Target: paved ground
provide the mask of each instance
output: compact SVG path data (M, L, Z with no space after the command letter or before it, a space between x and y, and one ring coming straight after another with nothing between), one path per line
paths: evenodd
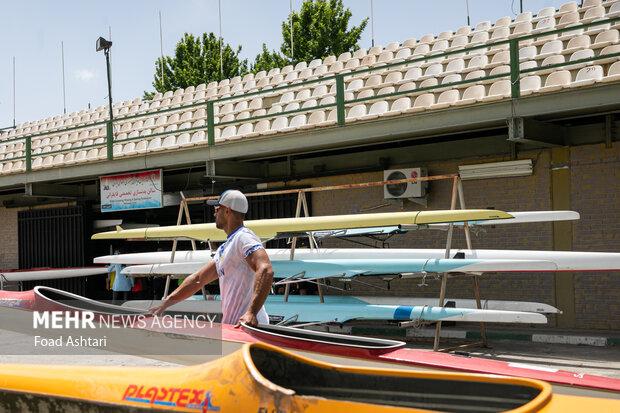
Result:
M610 347L601 347L560 344L553 344L503 340L489 340L489 348L473 348L462 350L467 352L472 356L509 362L518 362L532 364L580 373L598 375L620 379L620 347L616 346ZM423 343L408 343L408 347L423 349L433 348L431 342Z

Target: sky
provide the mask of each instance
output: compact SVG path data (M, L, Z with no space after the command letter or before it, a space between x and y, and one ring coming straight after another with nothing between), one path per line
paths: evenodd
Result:
M173 55L175 46L185 32L197 35L206 32L219 33L218 1L221 1L222 36L233 48L242 45L241 57L252 62L265 43L269 49L279 50L282 41L281 24L289 14L291 2L294 10L299 11L304 0L109 0L105 2L67 0L0 1L0 40L0 128L12 126L14 118L16 124L58 115L64 113L63 92L62 44L64 51L65 102L67 113L107 104L108 94L104 53L95 51L95 41L100 35L114 43L111 50L112 74L112 95L114 103L142 96L144 91L151 91L156 59L160 56L160 36L159 13L162 17L162 42L164 55ZM374 45L382 45L411 38L418 39L428 33L437 34L446 30L454 31L467 24L467 0L426 1L420 0L373 0ZM535 13L548 6L558 8L569 0L468 0L471 27L485 20L493 22L503 16L516 17L523 2L523 10ZM351 25L357 25L371 14L371 0L343 0L344 6L352 11ZM360 47L370 48L372 40L370 21L360 40ZM13 59L15 59L15 89L13 85Z

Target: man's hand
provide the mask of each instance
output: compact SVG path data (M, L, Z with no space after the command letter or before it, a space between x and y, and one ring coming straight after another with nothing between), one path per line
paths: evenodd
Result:
M257 318L255 314L249 311L248 311L242 316L241 316L235 327L236 328L240 327L242 322L249 326L254 327L258 326L258 322Z
M162 301L159 305L152 307L148 310L151 315L157 316L162 315L168 307L169 306L166 301Z

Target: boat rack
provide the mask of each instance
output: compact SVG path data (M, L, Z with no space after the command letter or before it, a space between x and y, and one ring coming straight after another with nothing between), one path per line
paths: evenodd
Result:
M466 209L461 178L457 173L441 175L404 179L318 187L279 190L247 193L245 197L276 195L298 193L295 218L299 218L303 209L304 216L310 217L305 193L312 192L352 189L385 185L437 180L452 179L453 183L450 210L457 209L457 201L461 209ZM444 349L439 349L441 325L441 321L437 321L433 350L445 352L466 348L487 346L486 332L484 323L480 323L481 341L466 344ZM214 196L186 198L181 191L181 199L177 221L177 225L181 224L184 215L188 224L192 224L187 203L219 198ZM439 306L443 307L444 305L448 274L443 272L441 279ZM450 223L447 233L445 257L449 259L452 243L454 224ZM473 275L473 288L478 310L482 308L479 292L478 275ZM468 249L472 249L469 225L464 221L463 228ZM297 237L292 235L291 239L290 260L294 259ZM322 286L326 287L322 280L318 280L317 285L321 303L324 299ZM419 320L412 320L398 324L402 327L416 326ZM177 246L176 238L173 243L170 262L173 262ZM309 237L311 248L318 248L317 243L311 233ZM290 283L286 283L285 288L284 301L288 301ZM170 276L167 276L164 298L168 293ZM192 249L196 250L195 241L192 240ZM209 248L213 251L213 246L209 240ZM203 286L202 293L206 299L206 293Z

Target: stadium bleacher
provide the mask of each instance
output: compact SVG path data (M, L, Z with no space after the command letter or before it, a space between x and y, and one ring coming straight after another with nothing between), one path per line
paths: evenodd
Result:
M528 11L513 18L503 17L493 23L487 21L438 34L373 47L275 69L157 94L148 102L139 98L113 104L114 126L113 158L140 156L150 152L171 151L209 143L208 125L212 120L214 144L219 144L336 125L338 121L337 97L339 92L335 74L344 78L345 124L458 106L483 104L513 97L511 79L511 54L509 40L524 36L529 37L519 41L518 60L521 96L553 92L620 80L619 21L597 23L620 17L620 1L585 0L581 6L574 0L558 8L544 8L535 15ZM96 108L20 124L0 134L0 174L22 173L27 169L26 153L31 150L31 169L36 170L108 159L106 137L107 105ZM209 118L207 102L213 102L213 119Z

